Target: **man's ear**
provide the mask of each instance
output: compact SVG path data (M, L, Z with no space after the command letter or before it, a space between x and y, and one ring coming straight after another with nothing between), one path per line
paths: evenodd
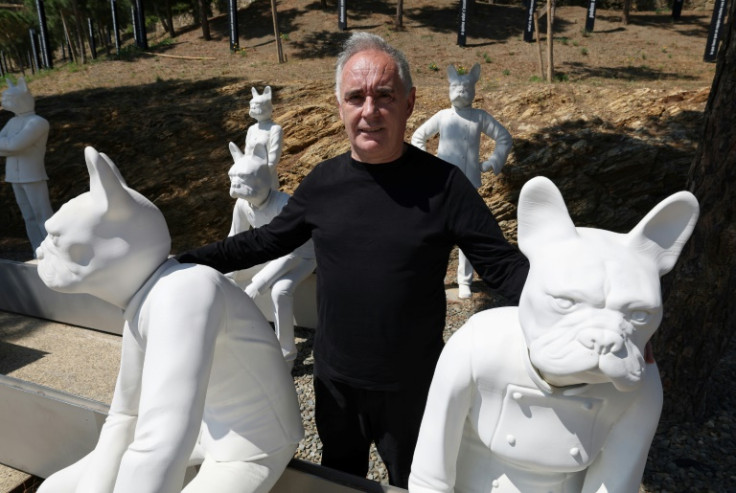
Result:
M339 116L341 121L344 122L342 107L340 98L341 97L336 95L336 99Z
M407 99L408 106L407 109L407 119L413 113L416 97L416 88L412 87L409 92Z

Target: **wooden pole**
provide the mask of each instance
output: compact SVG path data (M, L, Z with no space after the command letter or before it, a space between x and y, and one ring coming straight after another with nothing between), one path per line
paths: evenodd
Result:
M554 79L553 46L553 27L554 5L554 0L547 0L547 58L548 62L547 69L547 81L551 83Z
M271 0L272 15L274 28L274 33L276 41L278 58L278 63L284 63L284 59L281 40L278 24L278 21L276 5L276 0Z
M540 73L540 78L544 81L545 75L543 57L541 39L541 34L539 28L539 16L537 11L534 11L533 16L534 27L536 34L536 42L538 50L538 57Z

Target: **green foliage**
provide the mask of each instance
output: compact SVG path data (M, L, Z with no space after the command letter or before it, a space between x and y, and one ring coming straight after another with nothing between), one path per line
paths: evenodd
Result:
M436 63L434 62L433 62L429 64L428 68L432 71L439 71L439 69Z
M543 79L540 77L536 75L534 75L530 77L529 81L534 83L543 82Z
M508 69L504 69L502 73L503 75L508 76L510 75L510 70Z
M580 50L581 55L586 56L588 55L588 49L586 47L582 47Z

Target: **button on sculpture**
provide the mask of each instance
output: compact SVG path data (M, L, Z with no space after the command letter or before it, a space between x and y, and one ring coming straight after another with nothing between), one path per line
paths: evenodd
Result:
M266 86L260 95L254 87L251 88L252 98L249 104L249 115L257 120L256 124L250 126L246 132L245 149L245 155L255 155L267 161L272 176L272 188L277 190L280 186L276 168L281 156L283 140L283 132L281 126L273 122L272 117L273 110L271 86Z
M258 267L258 271L252 276L235 273L231 276L234 281L243 287L246 293L253 299L269 290L274 308L274 323L277 336L285 359L292 369L297 353L294 337L293 300L295 288L314 271L316 264L313 244L310 240L292 252ZM257 154L243 154L235 144L231 142L229 148L234 161L228 173L231 181L230 195L237 199L233 211L233 217L229 236L268 224L281 210L289 199L289 195L274 188L269 162Z
M412 466L409 488L410 493L501 493L637 492L661 411L662 389L656 365L644 363L644 347L660 324L663 314L659 277L672 269L698 218L698 202L690 192L678 192L661 202L627 234L573 226L559 190L548 179L539 177L531 180L522 188L518 210L518 244L532 265L518 307L504 307L477 313L450 338L439 360L431 387Z
M90 191L71 200L46 222L48 234L38 251L38 275L47 286L61 292L90 294L124 309L121 367L110 409L95 449L79 461L49 477L40 488L41 493L91 492L140 493L170 493L182 491L187 465L202 463L198 473L183 491L190 493L264 493L269 491L289 462L303 433L296 392L273 331L254 303L226 278L211 268L169 260L170 237L163 215L149 200L127 187L117 168L107 156L87 147L85 156L90 178Z
M512 138L508 131L485 110L471 107L475 94L475 86L480 77L480 64L475 64L469 73L461 74L451 64L447 69L449 84L449 97L453 107L439 111L417 129L412 136L411 143L422 150L426 150L426 142L435 135L440 133L437 156L459 167L477 189L481 186L481 172L492 170L496 176L500 173L512 148ZM473 274L472 266L461 250L459 254L457 278L460 298L471 298L470 286ZM479 162L481 134L487 135L495 141L495 149L488 160Z
M8 88L2 93L2 107L15 114L0 131L0 156L6 156L5 181L12 184L15 197L25 223L27 235L34 251L41 243L46 235L44 223L53 213L49 197L44 160L49 130L49 122L35 113L35 101L23 78L19 78L16 86L7 78Z

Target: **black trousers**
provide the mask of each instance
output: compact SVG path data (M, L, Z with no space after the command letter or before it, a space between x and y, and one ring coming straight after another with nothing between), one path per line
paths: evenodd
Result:
M425 380L400 391L381 391L361 389L338 381L314 377L315 401L315 417L318 434L322 442L322 465L365 478L368 471L371 442L375 442L378 451L388 471L390 484L407 489L411 465L431 379L431 375Z

